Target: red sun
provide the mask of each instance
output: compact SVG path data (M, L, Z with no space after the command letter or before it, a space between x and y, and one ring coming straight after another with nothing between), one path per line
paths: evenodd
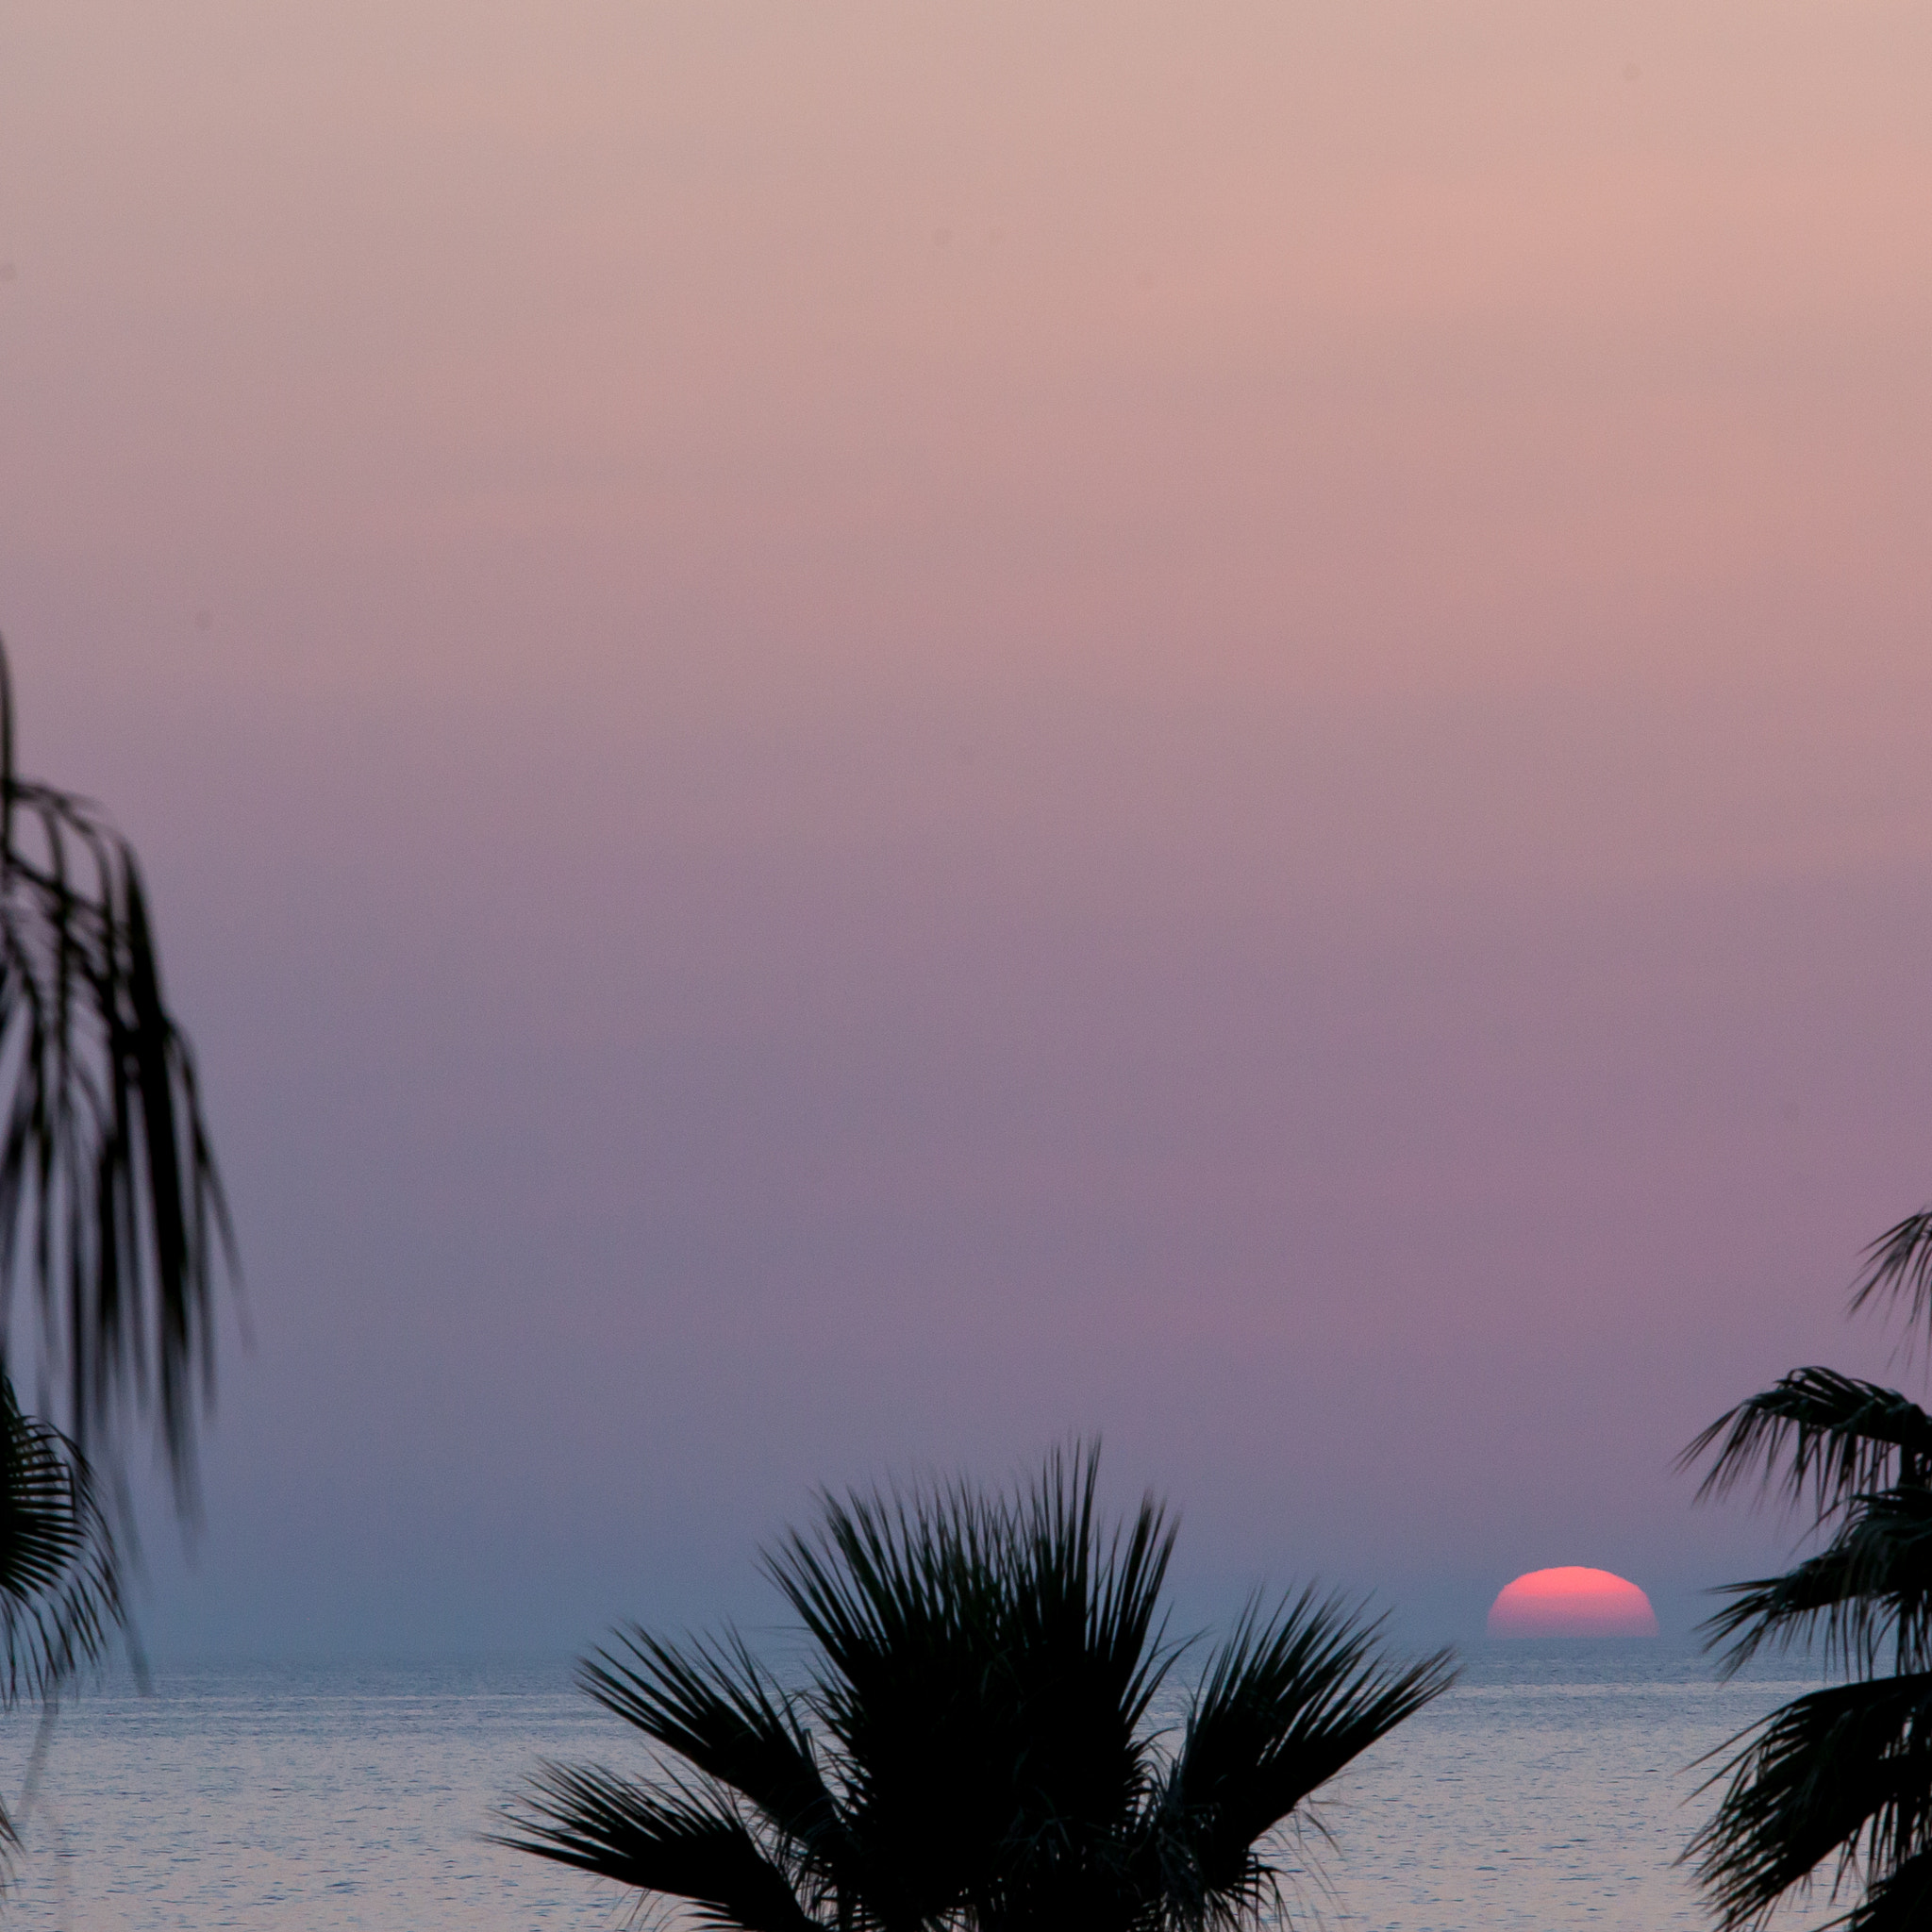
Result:
M1539 1570L1517 1577L1498 1594L1488 1615L1488 1632L1492 1637L1554 1637L1657 1636L1659 1624L1645 1592L1632 1582L1604 1570L1574 1566Z

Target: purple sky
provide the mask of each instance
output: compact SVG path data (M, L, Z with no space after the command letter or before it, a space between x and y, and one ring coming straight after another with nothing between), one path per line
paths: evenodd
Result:
M1801 1359L1885 1370L1888 1331L1840 1318L1859 1245L1932 1194L1932 20L1911 6L1149 6L343 5L45 9L0 26L0 593L31 770L105 799L149 863L175 999L197 1041L247 1255L255 1349L228 1351L193 1570L156 1532L149 1631L159 1654L576 1647L617 1616L764 1615L750 1553L825 1484L933 1466L1005 1477L1071 1433L1101 1432L1120 1493L1154 1485L1181 1507L1190 1607L1314 1574L1377 1591L1424 1628L1477 1638L1493 1591L1523 1569L1581 1563L1633 1576L1681 1630L1702 1588L1780 1559L1790 1530L1690 1502L1671 1457L1717 1411Z

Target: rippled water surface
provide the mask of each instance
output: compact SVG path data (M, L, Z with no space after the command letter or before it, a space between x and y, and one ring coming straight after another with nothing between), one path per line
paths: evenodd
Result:
M1709 1924L1677 1856L1715 1802L1698 1790L1716 1766L1702 1760L1771 1708L1813 1685L1758 1677L1718 1685L1702 1656L1633 1641L1603 1644L1523 1643L1478 1648L1457 1688L1338 1779L1324 1813L1337 1844L1320 1858L1332 1891L1312 1901L1330 1925L1424 1932L1551 1932L1556 1928L1626 1927L1642 1932ZM1792 1929L1831 1916L1823 1910L1790 1917Z
M48 1752L12 1906L18 1925L95 1932L224 1927L497 1932L621 1924L624 1901L613 1891L479 1841L491 1807L541 1757L626 1761L625 1734L575 1695L563 1665L208 1669L162 1675L150 1697L94 1692L63 1713ZM1699 1657L1649 1643L1479 1647L1459 1688L1375 1749L1331 1790L1322 1814L1334 1838L1306 1901L1327 1926L1385 1932L1526 1932L1611 1926L1651 1932L1707 1924L1674 1858L1707 1807L1691 1764L1801 1686L1764 1678L1719 1687ZM32 1723L13 1718L4 1769L9 1796L19 1790Z

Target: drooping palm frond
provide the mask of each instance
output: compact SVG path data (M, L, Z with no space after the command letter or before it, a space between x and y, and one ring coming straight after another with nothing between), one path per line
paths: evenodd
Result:
M1255 1847L1269 1833L1356 1757L1448 1689L1457 1674L1447 1650L1400 1667L1388 1661L1380 1641L1383 1625L1339 1600L1305 1591L1267 1619L1252 1605L1226 1643L1213 1656L1192 1701L1180 1744L1152 1821L1174 1924L1190 1928L1253 1922L1257 1907L1274 1895L1274 1874Z
M1762 1492L1795 1501L1809 1488L1820 1522L1834 1518L1857 1497L1894 1480L1922 1481L1932 1468L1932 1415L1893 1391L1816 1366L1798 1369L1719 1418L1681 1453L1676 1467L1685 1471L1711 1456L1710 1465L1697 1492L1699 1501L1724 1496L1757 1475Z
M1845 1932L1920 1932L1932 1922L1932 1851L1919 1853L1869 1884L1864 1897L1844 1918Z
M1721 1494L1756 1475L1762 1493L1808 1498L1828 1546L1783 1574L1729 1587L1729 1602L1704 1625L1710 1647L1726 1645L1721 1668L1732 1674L1762 1650L1818 1642L1827 1665L1854 1674L1853 1682L1796 1699L1770 1715L1719 1775L1725 1787L1715 1814L1687 1850L1725 1932L1759 1927L1783 1897L1807 1892L1828 1871L1834 1898L1847 1887L1857 1894L1843 1923L1886 1926L1916 1893L1908 1872L1932 1840L1932 1417L1897 1391L1819 1368L1801 1369L1721 1418L1685 1452L1684 1464L1715 1451L1699 1496ZM1874 1675L1881 1653L1889 1648L1897 1674Z
M1747 1735L1749 1742L1717 1775L1726 1785L1718 1810L1688 1850L1725 1932L1760 1926L1786 1894L1810 1887L1828 1867L1834 1892L1845 1882L1863 1882L1868 1903L1932 1849L1932 1675L1924 1673L1864 1679L1809 1693L1782 1707Z
M545 1763L519 1807L502 1814L513 1830L492 1836L492 1840L650 1893L680 1899L693 1908L698 1923L737 1932L824 1932L801 1904L791 1873L767 1853L728 1794L716 1787L667 1778L646 1786L596 1767L574 1768Z
M1703 1625L1711 1647L1729 1644L1720 1663L1725 1675L1733 1674L1764 1648L1786 1649L1817 1642L1827 1667L1870 1674L1883 1651L1890 1648L1895 1669L1909 1672L1932 1668L1932 1491L1911 1484L1859 1497L1828 1548L1782 1575L1728 1586L1724 1592L1733 1600Z
M1713 1781L1725 1783L1719 1808L1688 1851L1727 1932L1760 1925L1785 1896L1807 1892L1829 1867L1833 1899L1848 1889L1856 1895L1837 1924L1874 1932L1932 1924L1932 1416L1897 1391L1816 1367L1800 1370L1722 1417L1685 1451L1679 1467L1711 1457L1698 1496L1721 1495L1756 1476L1762 1494L1810 1502L1824 1547L1783 1574L1729 1586L1726 1604L1703 1626L1727 1674L1765 1649L1817 1645L1826 1666L1853 1680L1791 1701L1745 1735L1750 1740ZM1932 1209L1902 1220L1869 1247L1851 1307L1901 1299L1914 1327L1932 1317Z
M221 1272L239 1279L230 1222L200 1103L193 1055L163 1001L158 955L141 872L132 848L85 800L21 775L14 765L12 704L4 649L0 647L0 1367L17 1375L24 1365L12 1306L16 1284L29 1288L35 1370L55 1369L65 1391L61 1413L69 1433L98 1466L118 1467L122 1427L131 1411L152 1410L181 1507L193 1506L195 1421L213 1391L214 1287Z

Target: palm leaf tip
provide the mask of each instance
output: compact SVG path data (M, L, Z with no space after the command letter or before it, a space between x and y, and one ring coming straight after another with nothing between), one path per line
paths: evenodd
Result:
M580 1686L595 1702L723 1788L738 1792L795 1839L812 1840L829 1828L836 1807L815 1760L798 1703L771 1675L734 1631L719 1643L695 1642L681 1650L633 1625L620 1632L614 1646L592 1654L577 1673Z
M1199 1859L1208 1867L1230 1873L1239 1867L1249 1843L1274 1828L1348 1763L1450 1689L1459 1673L1454 1652L1446 1648L1409 1663L1392 1660L1383 1645L1386 1619L1368 1615L1365 1606L1305 1591L1266 1620L1253 1605L1208 1667L1190 1711L1166 1802L1171 1816L1199 1819Z

